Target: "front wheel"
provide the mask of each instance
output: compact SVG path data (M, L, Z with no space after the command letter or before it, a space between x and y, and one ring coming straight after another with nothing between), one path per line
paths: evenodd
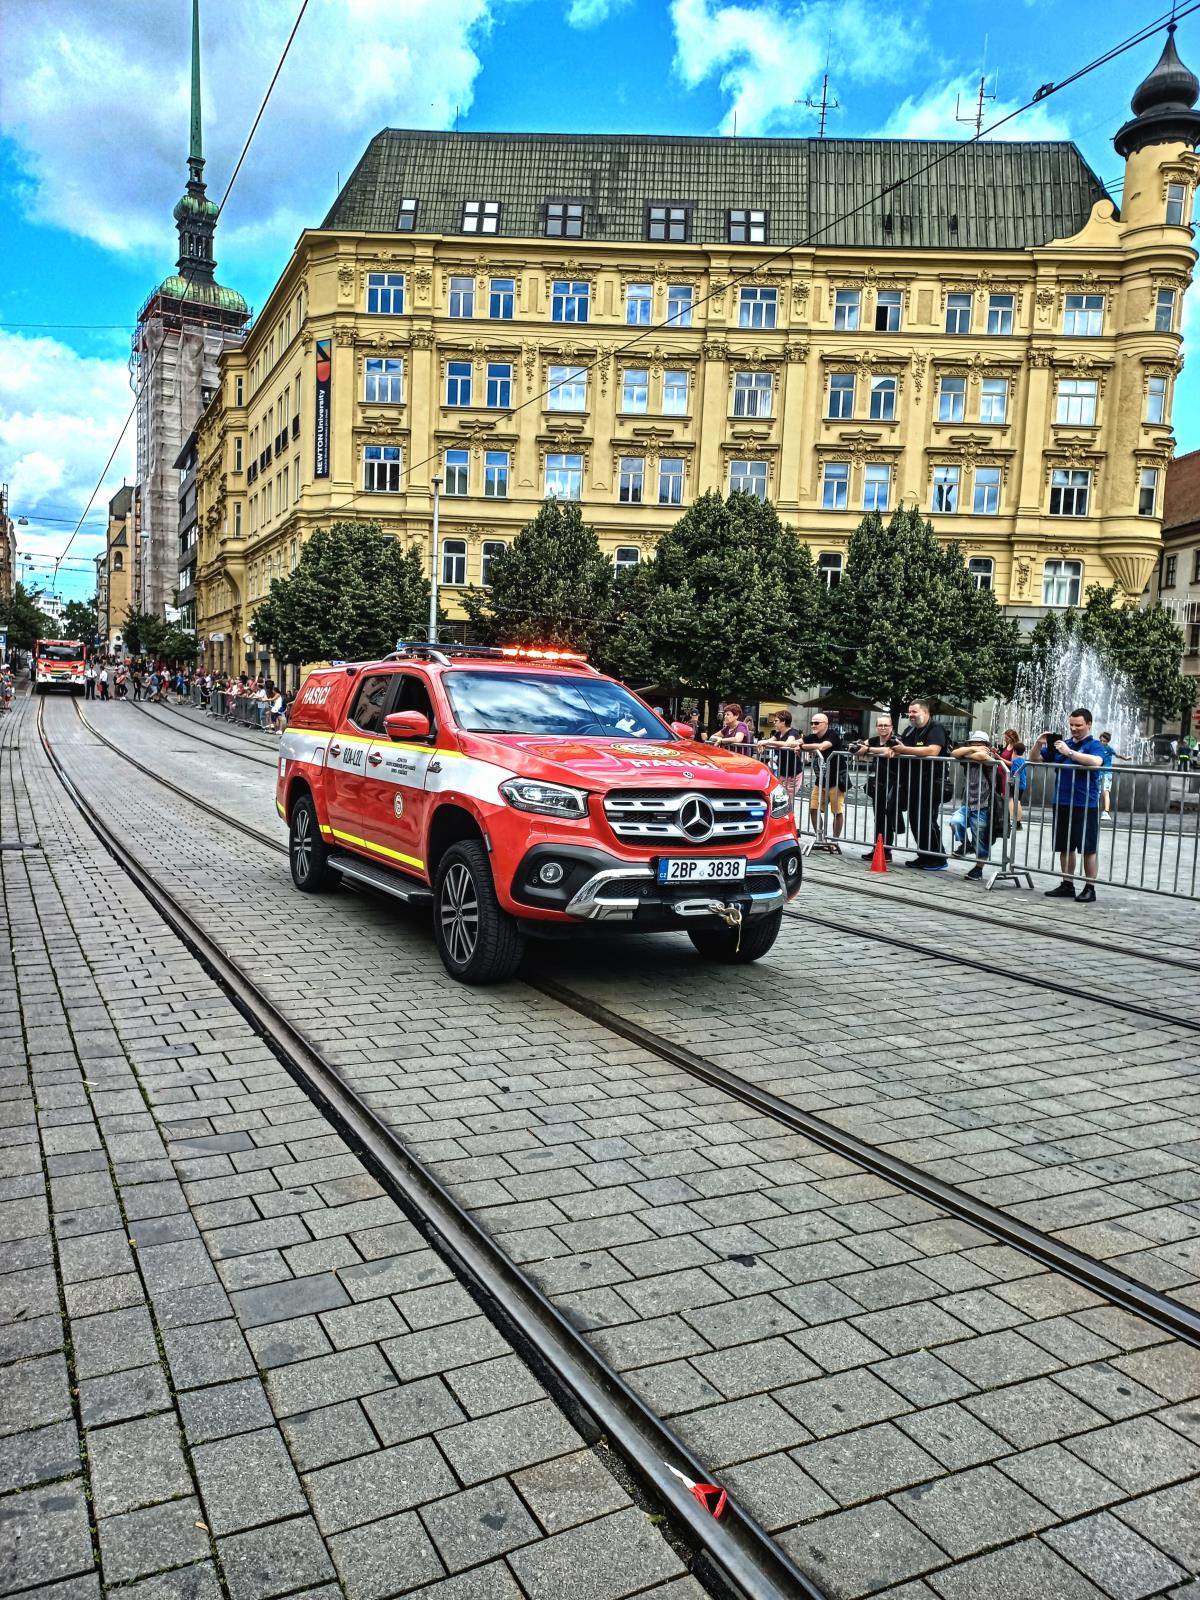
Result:
M740 942L738 936L739 930L722 926L688 929L689 937L698 953L707 960L728 964L745 964L758 960L770 950L776 941L782 924L783 908L765 916L744 922L740 930Z
M329 853L322 838L315 806L311 795L305 794L298 799L292 809L289 828L289 861L294 885L304 893L319 893L336 886L339 876L329 864Z
M480 842L465 839L449 848L441 861L436 874L434 921L436 944L446 969L456 980L473 986L503 982L513 976L523 956L525 941L514 920L499 906L485 849Z

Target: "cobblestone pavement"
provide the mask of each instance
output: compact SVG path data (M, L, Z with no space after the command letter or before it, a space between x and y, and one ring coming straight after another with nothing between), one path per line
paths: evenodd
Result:
M0 815L3 900L0 1134L0 1594L87 1600L102 1593L137 1600L377 1599L412 1592L427 1600L612 1599L699 1600L702 1592L671 1548L444 1266L79 821L32 743L14 752L15 723L33 733L31 708L6 728Z
M471 993L446 982L423 923L372 897L345 892L314 903L290 892L281 857L177 802L85 737L69 706L47 708L52 734L89 797L130 834L158 876L235 956L255 955L254 975L607 1357L773 1531L830 1596L942 1597L1184 1595L1200 1564L1200 1356L1073 1286L521 986ZM909 1057L847 1067L848 1047L869 1048L860 1018L900 1016L889 995L896 979L858 945L833 961L795 926L758 971L768 989L753 1000L662 940L623 946L590 963L621 1005L645 1004L640 977L653 950L658 992L670 994L670 1030L740 1071L762 1066L764 1037L776 1063L793 1045L810 1093L829 1093L833 1105L902 1104L901 1073L928 1069L929 1038ZM1024 987L971 975L971 996L948 975L943 993L906 990L906 1008L937 1016L940 1066L960 1094L975 1039L954 1020L1007 1007L1040 1042L1064 1010ZM215 1196L237 1200L241 1248L237 1272L303 1275L253 1195ZM221 1032L197 1017L187 1041L197 1060L170 1111L190 1131L217 1085L205 1063ZM124 723L131 746L176 776L183 761L158 732L139 735ZM1003 1118L975 1159L1028 1149ZM287 1342L301 1341L330 1314L301 1310ZM555 970L582 988L588 965L573 957ZM1136 1180L1112 1175L1089 1187L1128 1191ZM236 1173L254 1159L249 1149L225 1154ZM139 1050L159 1047L152 1011ZM38 750L26 743L39 785L47 781ZM1194 1218L1194 1201L1174 1196L1170 1208ZM1075 1127L1070 1105L1054 1114Z

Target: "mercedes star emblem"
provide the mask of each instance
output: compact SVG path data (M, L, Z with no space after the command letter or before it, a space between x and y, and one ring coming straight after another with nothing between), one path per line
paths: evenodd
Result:
M715 814L711 805L702 795L692 793L685 796L679 811L679 827L688 839L694 842L702 842L711 836L715 823Z

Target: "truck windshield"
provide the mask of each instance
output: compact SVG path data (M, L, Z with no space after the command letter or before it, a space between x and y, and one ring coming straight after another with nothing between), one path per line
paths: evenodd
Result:
M81 645L56 644L54 645L40 645L36 652L38 659L63 662L73 662L81 659L84 653Z
M612 737L654 740L673 739L674 735L621 685L599 679L501 672L453 671L442 676L459 728L470 732L572 737Z

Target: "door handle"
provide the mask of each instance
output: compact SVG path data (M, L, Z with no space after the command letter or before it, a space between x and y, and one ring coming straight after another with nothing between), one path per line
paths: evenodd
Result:
M368 763L373 767L378 766L382 761L382 755L378 752L373 751L368 756Z
M330 744L328 752L330 756L335 758L341 753L341 745L335 742Z

